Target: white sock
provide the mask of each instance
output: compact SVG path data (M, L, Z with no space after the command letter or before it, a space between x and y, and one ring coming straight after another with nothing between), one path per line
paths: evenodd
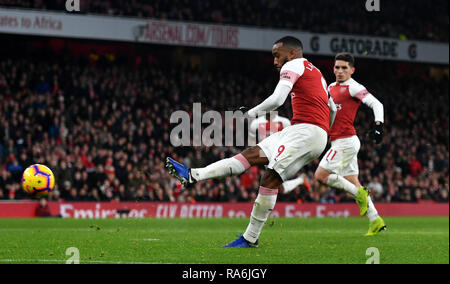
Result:
M326 183L328 186L348 192L354 196L358 195L358 187L353 184L349 181L343 177L335 174L330 174Z
M368 198L368 208L367 215L369 219L370 222L372 222L378 218L379 216L377 211L370 196Z
M258 239L263 227L274 207L276 203L278 190L263 188L265 187L260 187L259 193L255 201L251 215L249 224L243 236L248 242L255 243Z
M304 183L304 177L302 174L301 176L295 179L289 180L285 182L282 184L284 189L284 193L286 194L290 192L296 188L298 186Z
M191 169L191 173L195 180L199 181L218 178L226 177L243 174L250 166L248 162L242 154L237 155L231 158L221 160L207 166L203 168Z

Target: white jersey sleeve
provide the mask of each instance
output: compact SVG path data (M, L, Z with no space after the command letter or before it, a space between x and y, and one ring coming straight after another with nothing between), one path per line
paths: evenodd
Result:
M294 85L297 81L303 74L305 70L304 64L305 58L299 58L290 61L284 64L280 72L280 79L277 85L273 94L260 104L249 111L248 114L251 117L256 117L258 113L263 112L272 111L283 105L287 98Z
M369 92L367 90L364 86L358 83L352 79L352 81L349 86L350 95L355 98L361 100L362 102L373 110L375 121L383 122L384 124L384 108L382 103Z
M330 94L329 99L330 117L330 129L334 123L337 113L337 107L334 102L334 101Z
M329 104L328 103L330 110L330 129L334 123L337 113L337 107L331 95L331 90L330 92L331 87L335 86L337 83L336 82L332 83L328 86Z
M302 58L292 60L284 64L280 72L280 79L277 85L273 94L260 104L247 112L250 117L256 117L258 113L263 112L272 111L283 105L287 98L294 85L297 81L303 74L305 68L303 63L306 59Z
M253 120L250 125L249 130L249 135L252 139L256 139L257 131L259 123L259 119L253 119Z
M274 93L265 100L260 104L253 108L248 111L248 116L252 117L256 117L261 114L267 112L269 112L275 110L284 104L292 88L284 84L280 81L275 89Z
M279 116L279 119L283 126L283 128L285 128L291 125L291 123L289 119L281 116Z
M358 99L362 101L368 94L370 94L364 86L358 83L354 80L352 79L349 85L349 89L350 95L354 98Z
M372 109L374 113L375 121L378 122L378 121L384 123L384 107L382 103L376 98L371 94L368 94L362 101L363 103Z
M280 72L280 83L281 83L285 84L291 88L303 74L305 70L304 63L305 59L301 58L303 59L295 59L288 62L284 64Z

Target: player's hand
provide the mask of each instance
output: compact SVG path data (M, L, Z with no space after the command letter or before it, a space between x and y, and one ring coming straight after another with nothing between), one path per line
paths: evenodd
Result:
M375 125L372 135L373 139L376 144L380 144L382 141L384 132L383 130L383 126L384 126L382 122L376 122Z

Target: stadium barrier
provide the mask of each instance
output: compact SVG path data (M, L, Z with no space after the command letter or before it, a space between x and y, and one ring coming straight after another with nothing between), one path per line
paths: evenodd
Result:
M149 218L240 218L249 217L252 209L252 203L188 203L132 202L115 203L111 202L48 202L51 215L66 218ZM308 203L303 204L278 202L271 215L273 217L303 218L314 217L318 218L329 217L359 217L359 209L357 205L352 203L330 204ZM376 203L376 207L382 216L449 216L449 203ZM31 218L36 217L36 209L40 202L30 201L23 201L15 202L0 202L0 218Z
M376 59L440 64L449 65L449 48L448 43L442 43L422 41L403 40L392 38L328 33L327 34L313 33L296 30L276 29L263 29L256 27L216 24L208 24L179 21L173 21L99 15L74 14L51 11L33 11L0 7L0 33L25 35L76 38L157 44L243 50L257 50L267 52L272 46L274 41L288 34L294 34L304 41L304 53L325 56L332 56L340 52L350 52L357 56Z

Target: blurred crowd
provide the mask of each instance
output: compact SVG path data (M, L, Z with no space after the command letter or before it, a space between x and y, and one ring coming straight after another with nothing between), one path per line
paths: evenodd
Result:
M205 69L152 62L138 66L126 63L102 64L83 59L68 61L56 58L0 58L0 199L11 200L29 198L20 187L20 177L26 167L35 163L45 164L53 170L58 185L48 200L93 201L249 202L256 198L260 178L265 169L253 167L241 176L197 183L194 189L182 191L179 182L171 177L165 168L165 158L170 156L192 167L201 167L239 153L243 147L173 147L170 141L170 132L177 125L170 123L169 118L174 111L183 110L192 114L193 102L202 102L202 113L208 110L227 111L241 105L254 106L270 94L277 80L276 74L255 70L250 74L243 72L225 72L220 69ZM385 106L385 137L382 145L373 145L364 135L372 127L373 115L369 108L362 106L355 124L362 143L359 157L361 182L371 189L375 201L392 202L448 202L449 179L448 86L448 75L440 80L433 79L424 71L414 72L414 67L403 72L374 61L374 67L365 72L361 71L355 78L366 86ZM354 201L350 196L320 185L312 179L319 158L301 171L308 176L312 187L309 192L300 186L288 195L279 195L279 201L336 203Z
M333 1L329 0L186 0L134 0L130 1L114 0L107 1L99 0L80 0L80 13L102 14L118 16L124 16L213 23L264 27L308 31L316 33L342 33L389 37L404 39L425 40L448 42L449 34L448 2L444 0L422 1L418 0L380 1L380 12L367 12L366 7L366 0ZM28 8L45 10L64 11L66 0L0 0L0 6Z

